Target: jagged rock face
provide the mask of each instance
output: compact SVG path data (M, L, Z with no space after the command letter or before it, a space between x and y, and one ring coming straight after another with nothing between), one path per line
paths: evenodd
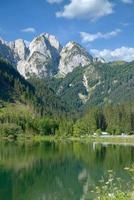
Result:
M82 46L74 42L69 42L63 49L56 37L47 33L44 33L33 39L31 43L27 44L24 40L20 39L8 43L0 39L0 55L10 61L17 69L20 73L22 75L26 78L28 78L33 75L37 77L42 78L56 75L57 74L61 76L64 76L71 72L76 68L81 66L82 67L86 66L92 63L93 59Z
M62 50L60 55L61 57L59 65L59 73L63 75L65 75L71 72L77 67L81 66L82 67L89 65L93 60L92 56L89 55L85 49L78 44L74 42L69 42Z
M12 42L6 42L1 39L0 42L0 55L4 58L10 61L17 69L20 73L22 75L26 78L31 77L29 76L34 75L38 77L45 77L54 75L57 74L60 57L60 52L62 48L59 42L56 38L55 36L49 35L48 32L37 37L27 46L24 40L20 39L17 40Z
M19 61L22 60L26 59L26 55L28 54L28 50L23 40L21 39L15 40L17 41L9 42L9 43L1 39L0 40L0 54L1 56L9 61L11 61L9 62L15 66L16 66Z
M62 49L62 47L58 40L57 41L56 37L47 33L44 34L46 35L44 35L46 39L47 39L53 48L55 48L59 53Z
M100 84L100 78L101 78L93 65L91 65L86 68L84 73L83 74L83 79L82 81L85 88L87 92L87 95L84 95L80 94L82 95L79 94L80 99L84 102L82 103L86 103L89 100L97 86ZM94 81L94 85L93 83Z
M14 53L11 48L10 50L10 47L9 47L7 42L1 39L0 40L0 56L7 60L9 60L12 64L16 64L15 60L14 59Z
M28 62L24 60L20 60L17 64L17 69L22 76L27 79L28 77L28 73L29 75L30 77L30 72L28 72L29 67L29 63Z
M106 63L104 58L100 57L97 57L93 58L94 63Z
M29 47L29 55L25 63L24 61L22 67L25 67L25 74L22 75L24 76L35 75L41 77L51 76L57 73L60 56L61 46L57 39L53 36L47 34L43 34L33 40L30 44ZM17 67L17 68L20 72L21 64L23 63L19 63L19 64Z
M18 61L21 60L25 60L28 53L28 50L24 41L25 40L19 39L17 40L16 40L12 42L10 42L8 46L9 46L14 53L14 59Z

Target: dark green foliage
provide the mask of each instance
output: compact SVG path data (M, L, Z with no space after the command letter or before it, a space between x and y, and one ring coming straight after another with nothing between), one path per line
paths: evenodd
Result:
M19 127L25 133L41 134L46 135L50 135L50 134L54 135L56 130L57 130L60 124L55 121L58 120L58 122L61 115L65 117L68 110L68 106L64 102L60 101L59 97L56 97L53 90L46 86L45 82L41 80L37 79L31 79L31 84L27 81L7 62L1 59L0 62L0 100L1 98L0 105L0 121L2 130L2 134L6 135L11 134L9 130L13 131L12 125ZM15 134L18 129L14 130ZM55 118L55 120L52 119Z
M25 132L29 130L30 130L30 125L32 121L34 116L30 111L30 109L29 111L27 106L25 109L25 105L23 106L19 105L21 104L16 105L12 104L9 106L9 104L4 107L5 108L0 109L0 122L1 126L3 124L15 124L20 127L23 132Z
M13 102L19 101L20 102L26 105L29 105L33 111L37 113L42 116L44 115L48 115L58 116L62 114L66 114L67 111L68 113L68 108L65 103L61 102L59 98L55 95L52 89L48 88L42 80L34 79L31 80L32 83L30 83L23 78L9 63L1 59L0 60L0 99L4 101Z
M72 118L65 117L67 118L60 118L58 121L59 127L57 131L56 132L57 135L62 137L67 136L71 136L73 133L73 126L74 122Z
M89 111L80 119L74 124L74 129L73 134L78 136L81 135L91 134L92 135L95 131L98 135L98 133L107 131L110 134L114 135L118 135L122 133L131 134L133 134L134 132L134 104L132 103L125 103L127 104L117 105L115 106L109 105L102 108L95 108L89 109Z
M54 78L46 80L42 79L32 78L27 82L9 63L0 59L0 121L1 135L17 135L22 131L25 133L48 135L69 136L91 135L95 132L99 135L103 132L107 131L109 133L115 135L123 133L134 134L134 105L133 101L134 97L134 62L128 63L120 63L98 64L94 65L94 70L92 70L92 66L83 68L78 68L64 78ZM88 72L88 84L91 90L89 95L83 83L83 74ZM87 102L84 104L78 95L81 94L88 98Z
M86 95L87 95L87 92L81 80L83 79L83 73L84 69L80 67L74 70L73 73L69 73L65 78L59 78L61 79L55 78L53 78L46 81L46 83L50 88L54 88L53 89L57 95L58 96L65 102L73 109L77 109L77 110L82 106L82 102L77 94L82 93Z
M9 63L1 59L0 60L0 99L3 99L5 101L14 101L15 99L22 100L30 98L31 96L34 92L34 87L21 76Z
M44 80L45 79L32 78L29 80L33 86L34 85L35 89L36 88L35 94L38 99L41 99L41 115L48 115L48 114L52 115L56 117L56 116L65 115L71 110L67 104L57 96L55 94L54 90L48 86Z
M23 108L24 106L20 109L20 105L18 105L18 108L14 107L14 106L2 108L0 111L0 127L2 131L1 135L12 135L9 130L14 130L16 137L20 132L21 129L25 134L31 134L52 135L56 135L62 137L66 136L70 136L93 135L95 132L98 136L103 132L107 132L113 135L118 135L123 133L130 134L134 134L134 104L132 103L124 104L115 106L111 105L106 106L102 108L93 107L88 110L83 116L76 121L66 116L54 118L55 117L38 117L35 113L34 115L27 110ZM14 125L13 127L12 129L12 125Z
M38 119L33 120L33 126L34 128L37 132L38 133L42 135L55 135L55 132L58 128L58 123L54 120L50 118L46 118L48 117L44 118Z
M17 135L22 133L22 131L21 127L15 124L7 123L3 123L5 124L0 124L0 136L6 137L10 136L15 137L17 137Z
M100 75L100 84L98 85L97 86L91 98L87 104L87 106L90 105L97 105L110 103L114 104L121 103L128 101L133 101L134 97L134 62L129 62L131 63L120 63L122 64L114 63L110 63L95 65L96 69Z
M12 104L0 110L0 123L1 127L5 127L5 124L9 125L12 124L16 125L16 127L20 127L24 134L34 134L51 135L55 135L55 133L59 126L57 121L55 120L51 117L40 117L36 115L38 114L33 114L32 111L28 110L28 106L27 108L23 105L14 105ZM3 133L4 131L6 129L3 129ZM16 130L15 133L17 132ZM7 127L9 127L8 125Z
M83 109L87 110L90 106L94 106L110 104L115 104L122 103L128 101L133 101L134 97L134 61L129 63L125 62L117 62L101 64L102 63L93 64L93 65L82 68L82 67L77 68L71 73L70 73L64 78L59 79L55 78L49 79L46 84L55 91L55 92L62 100L66 102L75 109L81 111L83 111ZM83 84L83 75L86 73L88 80L88 84L91 90L89 93L89 97L85 87ZM86 97L87 97L88 101L84 104L80 98L78 93L80 93Z

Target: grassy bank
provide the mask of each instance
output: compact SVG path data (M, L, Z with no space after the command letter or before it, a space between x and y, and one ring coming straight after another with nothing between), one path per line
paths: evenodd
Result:
M134 144L134 135L130 136L122 136L118 135L120 136L89 136L73 137L54 137L55 140L64 140L75 141L90 142L103 143L101 142L112 143L130 143ZM43 138L45 138L45 136L40 136Z
M83 142L95 142L97 145L97 143L114 144L134 144L134 135L130 136L119 136L121 135L115 136L80 136L82 137L65 136L63 137L55 135L56 136L52 135L48 136L40 135L24 134L22 134L15 138L11 136L5 137L0 137L0 140L4 140L27 141L39 142L52 141L69 141L76 142L74 141Z
M63 137L53 136L49 136L35 135L37 136L33 136L18 138L19 140L21 139L37 141L37 142L44 141L71 141L88 142L104 143L109 144L118 144L123 143L130 144L134 144L134 136L109 136L105 137L101 136L93 137L95 136L78 137Z

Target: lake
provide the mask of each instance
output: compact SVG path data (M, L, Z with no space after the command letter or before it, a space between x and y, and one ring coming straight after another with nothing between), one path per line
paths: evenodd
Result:
M102 177L106 177L108 173L108 170L112 170L115 175L122 180L122 187L126 188L127 184L132 188L131 173L123 169L126 167L131 167L134 162L134 146L116 145L107 145L91 143L73 142L65 142L53 142L31 143L21 144L13 142L1 142L0 145L0 200L93 200L93 188L99 184Z

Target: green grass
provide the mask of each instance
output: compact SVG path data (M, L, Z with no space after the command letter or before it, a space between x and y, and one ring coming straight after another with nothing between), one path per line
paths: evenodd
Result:
M85 143L92 142L100 143L117 144L134 144L134 136L133 138L125 137L127 138L119 137L118 138L113 136L113 137L108 138L96 137L91 136L89 137L85 136L87 137L71 137L63 136L65 137L53 136L47 136L39 135L25 134L23 135L22 133L21 137L18 137L18 140L30 140L38 142L47 141L54 141L63 140L75 142L75 141L82 142L87 142Z
M118 136L119 137L115 136L108 137L104 137L96 136L98 137L90 136L83 136L79 137L61 137L60 139L68 140L73 141L80 141L87 142L91 142L104 143L102 142L111 143L118 143L116 144L123 143L129 143L133 144L134 142L134 136L132 137L128 137L130 136L126 137Z
M96 136L98 137L90 136L83 136L79 137L67 136L60 136L54 135L56 136L52 135L48 136L40 135L36 135L29 133L31 134L27 133L24 133L26 134L22 134L18 136L17 140L31 140L39 142L42 141L54 141L61 140L65 140L69 141L67 140L74 142L72 141L93 142L100 143L117 144L123 143L130 144L134 144L134 136L132 137L128 137L130 136L126 137L118 136L104 137ZM3 137L5 138L1 137L0 136L1 141L3 139L12 139L9 137Z

